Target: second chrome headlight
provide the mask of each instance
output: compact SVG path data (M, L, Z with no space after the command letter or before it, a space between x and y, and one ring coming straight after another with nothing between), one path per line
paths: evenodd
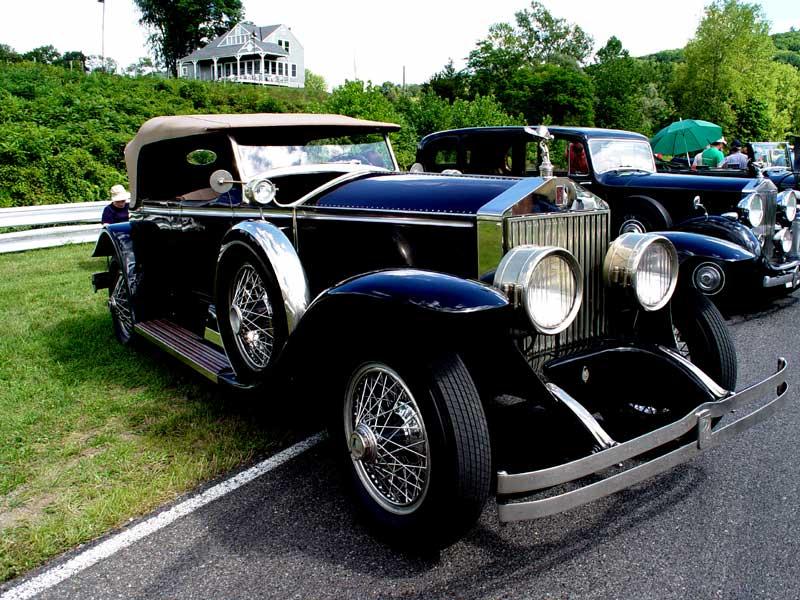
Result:
M545 334L555 334L564 330L572 323L580 307L583 293L583 279L580 266L572 255L562 248L522 245L511 249L501 260L494 277L494 285L507 293L515 303L522 305L536 330Z
M651 311L659 310L669 301L677 284L678 268L678 260L677 253L672 243L664 237L654 234L646 234L628 233L621 236L612 243L606 255L604 263L604 278L608 287L631 288L634 292L637 300L644 310Z
M742 200L740 202L738 206L742 211L744 216L752 227L756 227L760 226L763 220L764 212L761 197L756 193L750 193Z

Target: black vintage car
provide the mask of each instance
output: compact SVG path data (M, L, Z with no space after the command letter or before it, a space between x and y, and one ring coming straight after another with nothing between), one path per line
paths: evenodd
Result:
M612 242L609 208L603 201L567 178L501 178L398 173L388 136L397 126L330 115L197 115L159 118L146 122L125 150L132 192L131 222L104 227L93 254L108 257L108 271L93 275L94 288L108 288L113 330L124 345L136 338L147 339L219 384L251 389L263 402L299 404L306 415L328 415L333 447L349 470L356 497L368 519L391 540L427 546L449 542L475 523L492 491L496 492L501 522L543 517L615 492L684 461L772 414L786 401L785 360L779 359L776 374L736 394L736 353L718 312L703 296L676 296L677 258L673 245L661 235L632 232ZM768 403L724 427L718 420L741 404L758 399ZM635 467L594 482L595 476L639 457ZM553 487L578 480L579 486L553 495Z
M637 133L616 130L550 126L550 155L554 175L570 177L608 202L612 212L611 227L615 233L660 231L676 245L681 262L682 279L706 295L721 297L752 293L752 289L771 288L792 291L800 285L800 236L793 235L792 225L797 215L798 194L792 190L778 197L775 185L766 178L751 179L666 173L657 173L653 154L647 138ZM540 146L535 127L478 127L429 134L419 142L417 156L418 170L436 172L454 170L463 173L538 176Z

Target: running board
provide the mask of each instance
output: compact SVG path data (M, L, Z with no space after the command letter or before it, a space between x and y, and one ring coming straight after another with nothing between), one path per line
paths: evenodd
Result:
M212 347L199 336L188 330L166 319L158 319L134 324L134 330L138 334L180 360L214 382L223 382L236 385L235 378L231 365L225 353Z

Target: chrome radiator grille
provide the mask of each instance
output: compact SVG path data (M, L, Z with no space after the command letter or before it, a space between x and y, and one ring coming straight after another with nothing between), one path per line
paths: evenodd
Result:
M604 336L607 332L608 322L602 272L604 258L610 242L610 214L606 211L542 214L508 218L506 222L506 250L524 244L561 247L571 252L581 266L584 279L584 296L582 305L573 323L563 332L555 336L538 335L527 338L523 343L523 349L528 357L538 363L556 354L561 354L579 346L585 341Z

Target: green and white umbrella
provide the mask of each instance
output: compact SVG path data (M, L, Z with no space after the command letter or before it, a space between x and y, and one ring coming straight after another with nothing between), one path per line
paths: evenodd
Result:
M674 156L682 154L687 154L705 148L706 146L722 137L722 130L720 126L707 121L692 119L675 121L658 132L650 141L654 153L660 153Z

